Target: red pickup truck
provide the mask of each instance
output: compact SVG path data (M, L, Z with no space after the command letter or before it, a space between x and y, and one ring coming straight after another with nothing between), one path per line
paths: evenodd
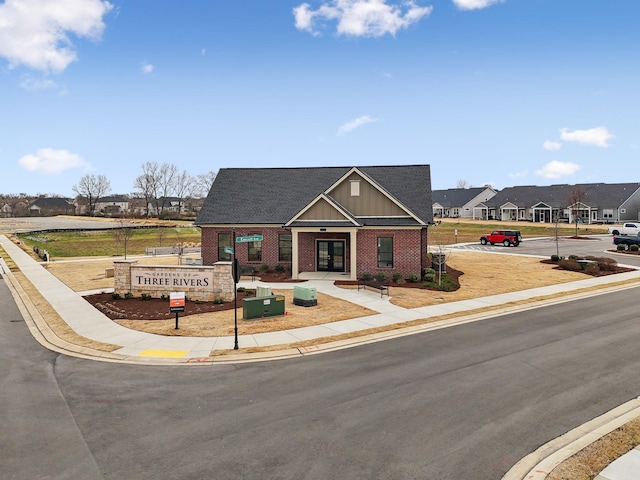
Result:
M488 243L492 245L497 244L502 244L506 247L511 246L517 246L521 243L522 239L521 232L517 230L496 230L489 234L485 234L480 237L480 244L485 245Z

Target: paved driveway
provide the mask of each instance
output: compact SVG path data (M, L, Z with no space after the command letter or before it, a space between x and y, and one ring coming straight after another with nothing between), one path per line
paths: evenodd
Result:
M87 219L83 217L77 219L66 217L19 217L17 218L0 218L0 233L19 233L33 231L52 229L92 229L116 227L118 223Z
M581 256L606 256L616 259L619 264L626 264L640 268L640 256L608 251L614 248L611 235L594 235L583 239L573 239L561 237L556 241L553 237L525 240L517 247L505 247L501 245L481 245L480 243L460 244L451 247L457 250L467 250L483 252L505 253L523 255L532 255L548 257L554 254L562 256L576 255Z

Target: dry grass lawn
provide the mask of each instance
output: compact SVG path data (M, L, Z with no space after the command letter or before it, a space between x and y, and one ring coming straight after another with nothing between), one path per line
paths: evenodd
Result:
M495 255L472 252L456 252L448 255L447 261L450 266L465 273L460 278L461 288L453 293L391 286L391 303L404 308L414 308L555 284L586 278L583 273L555 270L552 265L543 264L536 258L507 255ZM334 297L318 294L318 305L314 307L304 307L293 305L291 288L275 289L272 293L284 295L287 314L283 317L260 320L242 320L242 310L238 311L239 335L276 331L326 323L374 314L376 312ZM140 320L121 320L117 322L128 328L164 335L197 336L222 336L233 335L234 314L232 310L181 317L179 330L175 329L175 319L146 321ZM46 268L75 291L93 290L113 287L114 279L105 277L105 269L113 265L113 259L96 260L92 259L72 259L65 261L53 262ZM178 265L179 260L176 256L161 257L136 257L140 264ZM435 321L435 318L421 321Z
M391 286L391 302L407 309L574 281L586 278L582 273L557 270L535 258L507 255L495 255L461 251L448 254L447 262L450 266L465 273L460 278L461 288L455 292L440 292ZM373 314L371 310L319 293L317 307L301 307L292 305L292 289L274 289L274 294L284 294L288 315L271 319L243 321L241 309L238 313L239 334L244 335L306 326ZM611 462L640 443L640 419L636 419L601 439L561 464L548 476L546 480L591 480ZM180 319L180 330L174 330L174 320L141 321L127 320L117 322L127 327L164 335L219 336L233 335L233 309L228 311L188 316ZM113 287L113 278L105 278L105 268L112 266L113 260L73 259L77 261L55 261L46 268L75 291L90 290ZM99 344L80 337L72 331L23 276L19 271L13 271L16 277L51 328L59 336L73 343L107 351L117 348L111 345ZM135 258L142 264L178 265L178 257ZM352 337L384 329L374 329L340 337ZM444 318L439 317L409 323L423 323ZM314 342L301 342L293 346L312 346ZM275 348L260 348L270 351ZM255 349L242 349L247 352ZM392 326L386 329L399 328Z

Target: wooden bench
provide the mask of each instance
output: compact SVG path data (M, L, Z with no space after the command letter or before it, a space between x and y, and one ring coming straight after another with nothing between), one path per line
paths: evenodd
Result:
M382 297L385 295L389 296L389 284L387 283L381 282L375 279L371 279L367 280L363 279L358 279L358 290L362 289L366 289L368 287L379 291Z

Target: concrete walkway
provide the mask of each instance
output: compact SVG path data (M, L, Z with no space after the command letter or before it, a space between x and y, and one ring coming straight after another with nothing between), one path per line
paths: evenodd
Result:
M10 285L27 323L35 338L46 347L66 354L103 361L163 365L179 365L247 362L314 354L416 333L449 327L535 306L529 302L519 307L517 303L539 297L558 294L566 296L555 301L564 301L573 293L586 288L605 286L614 282L640 279L640 270L611 276L587 278L579 281L515 292L431 306L407 309L391 304L388 297L382 297L375 292L335 287L332 281L321 277L308 279L306 285L315 287L319 292L342 299L378 312L373 315L319 325L274 332L239 336L239 348L258 347L275 347L275 351L214 356L217 350L233 350L234 337L170 337L131 330L116 324L84 300L81 295L68 287L5 236L0 234L0 244L22 272L65 322L79 335L96 342L115 345L116 349L111 352L74 345L62 340L55 335L15 281ZM544 479L551 468L549 461L540 467L547 458L556 465L576 451L564 444L540 449L544 458L532 467L522 460L503 479ZM598 480L640 480L640 451L634 450L614 462L601 473ZM456 318L339 341L330 341L334 336L454 313ZM276 346L323 338L322 346L278 350ZM581 437L588 439L591 432L602 427L599 422L597 426L576 428ZM472 312L489 307L498 307L510 303L512 307L478 314ZM5 262L0 258L0 275L12 277ZM271 286L278 289L293 288L293 284L268 284L260 282L261 286ZM623 416L614 410L610 415L619 421ZM240 282L239 286L255 286L257 282ZM589 292L576 295L593 295Z
M80 294L72 290L19 247L4 236L0 236L0 243L23 273L60 316L76 333L93 341L119 346L113 353L118 358L127 357L130 362L141 358L148 364L152 358L162 359L162 364L169 360L175 363L183 363L193 361L212 361L211 355L222 350L232 350L234 346L234 336L218 337L186 337L151 334L128 329L117 324L84 300ZM452 314L464 315L476 310L558 293L567 294L577 290L622 280L640 278L640 270L609 277L589 278L583 280L522 291L411 309L396 306L376 292L336 287L333 282L322 279L309 279L305 285L316 287L317 291L374 310L377 314L324 324L280 331L239 336L238 343L241 348L272 347L321 338L325 339L344 334L393 325L414 320ZM450 321L430 323L401 333L430 330L470 320L458 319ZM259 282L263 286L271 286L275 288L293 288L293 284L270 284ZM278 352L281 357L300 353L299 349ZM257 282L241 281L238 286L255 286ZM387 338L400 332L395 331L381 334L379 338ZM357 339L358 343L375 340L372 336ZM483 316L496 315L492 312ZM353 339L346 344L354 344Z

